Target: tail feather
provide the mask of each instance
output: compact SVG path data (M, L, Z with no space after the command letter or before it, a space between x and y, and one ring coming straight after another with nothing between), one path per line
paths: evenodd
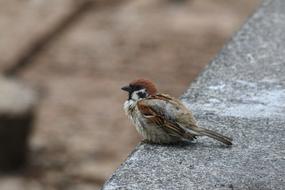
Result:
M191 130L192 131L190 132L195 131L196 134L194 135L201 136L207 136L214 139L219 141L227 145L232 145L232 140L234 139L225 136L216 132L206 129L199 127L196 128Z

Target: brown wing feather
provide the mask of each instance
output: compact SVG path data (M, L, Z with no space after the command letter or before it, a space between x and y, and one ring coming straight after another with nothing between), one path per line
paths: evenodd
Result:
M215 139L224 143L228 145L232 145L232 139L213 131L206 129L198 127L195 119L192 114L180 101L165 94L157 94L150 97L145 100L138 101L138 107L142 114L152 122L163 128L169 135L177 137L181 137L187 139L193 139L197 136L207 136ZM179 123L175 122L179 119Z
M137 105L138 108L141 113L152 122L159 126L160 126L169 134L174 136L185 137L186 131L176 123L165 118L163 113L157 111L150 106L149 105L145 105L143 101L139 101Z

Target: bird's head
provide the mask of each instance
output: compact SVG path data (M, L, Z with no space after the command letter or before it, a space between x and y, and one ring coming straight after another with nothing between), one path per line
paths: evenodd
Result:
M136 101L140 99L146 98L150 96L155 95L157 92L157 90L155 86L150 80L143 79L140 79L133 81L128 85L121 88L123 90L128 92L128 100L132 100Z

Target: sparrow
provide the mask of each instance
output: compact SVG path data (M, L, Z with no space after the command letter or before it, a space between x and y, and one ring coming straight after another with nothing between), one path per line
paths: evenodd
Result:
M232 145L232 138L227 137L218 133L204 128L198 127L197 123L191 111L179 100L166 94L158 93L156 86L150 80L142 79L132 81L129 85L120 88L123 90L128 92L128 98L124 104L124 109L126 114L138 132L143 138L145 140L151 143L160 144L173 144L185 141L191 141L195 139L199 136L207 136L228 145Z

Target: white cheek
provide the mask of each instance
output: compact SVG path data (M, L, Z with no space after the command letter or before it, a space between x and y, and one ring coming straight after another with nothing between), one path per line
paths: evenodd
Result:
M134 100L138 100L142 98L140 97L139 97L138 93L143 92L141 93L146 93L146 90L144 89L143 89L133 92L131 98Z
M135 91L133 94L132 92L132 99L134 100L138 100L139 98L139 97Z

